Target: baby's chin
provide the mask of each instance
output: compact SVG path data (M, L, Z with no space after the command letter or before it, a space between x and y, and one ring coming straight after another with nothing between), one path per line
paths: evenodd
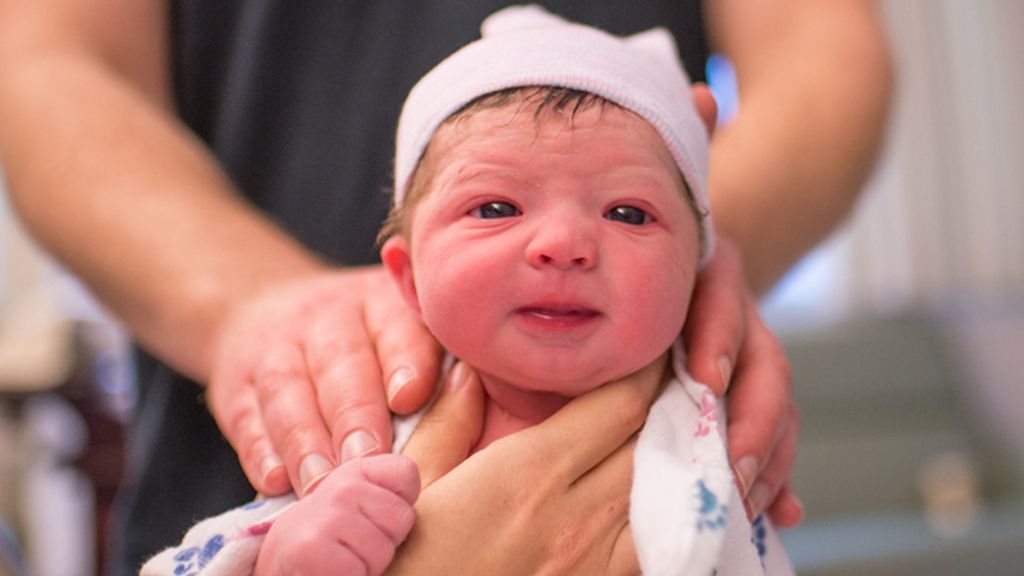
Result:
M566 370L522 370L505 372L500 370L493 372L478 368L486 393L493 403L505 413L525 422L537 423L549 417L575 398L598 388L608 382L620 379L635 371L626 369L605 373L592 373L570 377L574 373Z
M585 394L612 382L632 379L638 381L653 373L648 370L656 370L663 375L668 365L668 353L656 358L639 362L635 365L618 364L614 366L607 366L597 373L575 374L565 371L558 373L551 371L535 374L533 378L518 378L511 381L512 385L526 392L541 394L547 393L559 395L571 399Z
M622 378L635 371L624 369L600 374L557 375L549 373L536 375L532 378L522 376L509 382L514 386L526 392L545 393L554 394L568 398L575 398L601 387L605 384Z

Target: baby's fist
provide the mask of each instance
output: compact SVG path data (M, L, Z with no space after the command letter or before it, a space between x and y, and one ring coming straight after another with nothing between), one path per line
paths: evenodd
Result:
M388 454L349 461L329 474L315 490L286 511L275 521L259 554L255 575L310 574L367 574L375 576L382 574L392 560L395 550L406 538L414 523L413 505L419 495L420 485L419 473L414 462L400 455Z

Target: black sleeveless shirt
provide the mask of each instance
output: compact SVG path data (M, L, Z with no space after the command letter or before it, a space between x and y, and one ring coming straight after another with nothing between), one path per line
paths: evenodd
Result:
M339 264L375 263L374 237L388 209L394 134L401 105L411 86L434 65L461 46L479 37L479 23L490 13L511 2L494 0L176 0L169 4L174 92L179 117L210 147L240 192L311 250ZM131 440L130 461L115 530L115 570L134 575L144 558L177 541L194 521L247 501L254 496L228 443L223 439L202 401L202 389L140 351L138 355L139 400ZM548 0L543 4L554 13L619 34L631 34L660 24L674 33L691 80L703 80L707 51L699 0Z

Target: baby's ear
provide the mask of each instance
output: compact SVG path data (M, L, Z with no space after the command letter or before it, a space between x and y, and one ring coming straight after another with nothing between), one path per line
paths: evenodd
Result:
M389 238L384 244L381 250L381 258L383 265L388 271L398 287L403 297L410 306L419 313L420 309L415 283L408 240L404 236L396 235Z

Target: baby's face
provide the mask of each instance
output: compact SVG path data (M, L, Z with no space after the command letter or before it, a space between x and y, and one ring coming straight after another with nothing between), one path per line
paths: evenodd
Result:
M641 368L663 353L678 335L685 319L699 256L697 221L686 200L682 177L661 138L649 124L632 113L614 106L595 106L579 111L571 125L564 116L543 111L538 124L529 105L518 113L518 103L501 108L480 110L437 131L422 169L432 170L411 222L411 269L404 289L432 332L448 350L477 368L485 376L521 388L574 396Z

